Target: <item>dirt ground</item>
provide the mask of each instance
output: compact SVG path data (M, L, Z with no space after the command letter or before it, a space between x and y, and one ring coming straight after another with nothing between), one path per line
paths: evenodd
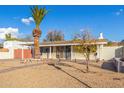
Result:
M84 64L66 61L61 61L60 63L54 64L53 63L58 61L49 61L49 64L43 64L46 62L35 62L29 63L31 62L25 63L20 63L20 61L18 60L0 60L0 87L3 88L52 88L94 88L104 88L108 87L112 88L119 87L124 87L124 73L118 73L113 70L115 69L108 69L104 68L103 70L103 66L104 66L102 62L100 63L95 63L95 62L90 64L90 72L88 73L86 73L86 67Z

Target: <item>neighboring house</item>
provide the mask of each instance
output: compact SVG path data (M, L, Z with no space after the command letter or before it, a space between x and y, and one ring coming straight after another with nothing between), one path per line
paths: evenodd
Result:
M0 49L0 59L15 59L20 58L18 59L25 58L32 58L32 51L31 48L32 50L31 46L27 46L27 44L33 44L33 42L28 42L14 41L5 41L3 44L3 48Z

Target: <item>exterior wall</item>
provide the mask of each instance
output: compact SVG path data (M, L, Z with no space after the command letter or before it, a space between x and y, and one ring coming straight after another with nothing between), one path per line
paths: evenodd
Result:
M101 54L102 54L103 51L104 53L103 49L103 45L97 45L97 52L96 50L97 54L97 59L102 60Z
M72 56L73 55L72 61L74 59L81 59L85 60L85 57L82 55L84 54L78 53L73 52ZM52 56L51 57L52 59L56 59L56 53L55 52L51 54ZM47 58L47 53L43 53L42 56L42 58ZM93 53L90 57L91 60L95 60L95 57ZM64 57L63 59L65 59Z
M56 59L56 47L53 47L53 51L51 53L51 57L52 59ZM50 54L48 53L42 53L42 58L46 58L45 59L50 57ZM41 50L41 52L42 52L42 51Z
M82 53L78 53L73 50L73 47L71 47L71 51L72 49L71 54L71 60L77 59L81 59L85 60L85 58ZM56 56L56 47L53 47L53 52L51 54L51 58L53 59L57 59ZM42 58L47 58L47 55L49 59L49 53L42 53ZM95 60L95 57L93 53L90 57L91 60ZM64 53L64 57L65 57L65 52L62 53ZM62 59L66 59L67 58L62 58Z
M49 58L49 53L42 53L42 58L46 58L44 59ZM56 53L54 52L55 53L51 53L51 57L52 59L56 59Z
M52 59L56 59L56 52L54 52L50 55L53 55L51 57Z
M14 53L12 48L10 48L8 52L0 52L0 59L13 59L14 57L13 58L13 53Z
M115 46L111 47L113 46L109 47L101 45L97 45L97 57L94 56L94 54L91 54L90 59L93 60L97 59L104 60L102 59L107 60L109 60L115 57L124 57L124 47L122 46ZM85 58L82 53L75 52L73 49L74 48L70 48L72 49L71 54L71 60L78 59L86 60L85 59ZM53 47L53 52L51 53L51 57L52 59L56 59L56 47ZM42 58L47 58L47 53L43 53ZM48 55L49 57L49 52Z
M73 46L71 46L71 60L76 59L85 60L86 59L83 54L78 52L74 51ZM95 57L93 52L90 56L90 60L95 60Z
M82 53L73 52L73 59L71 60L76 59L80 59L85 60L85 58ZM90 56L90 60L95 60L95 58L94 54L91 54Z
M122 55L120 55L120 53L123 54L124 57L124 49L122 52L122 47L124 46L115 46L111 47L113 46L109 47L104 47L106 46L102 47L102 49L100 49L100 60L104 59L105 60L109 60L115 57L122 57ZM117 51L118 49L118 53Z
M51 58L56 59L56 47L53 47L53 51L51 57Z
M42 58L47 58L47 53L42 53Z
M56 59L56 47L53 47L53 52L51 53L51 57L52 59Z

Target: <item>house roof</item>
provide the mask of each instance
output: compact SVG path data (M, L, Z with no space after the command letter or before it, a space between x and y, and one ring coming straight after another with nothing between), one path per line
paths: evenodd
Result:
M74 41L61 41L47 42L43 42L39 45L42 47L43 46L61 46L74 45L80 45L82 41L81 40L78 40ZM91 42L89 43L88 42L84 44L95 44L98 45L103 44L107 44L107 40L105 39L98 39L96 40L91 40Z
M104 46L109 46L107 47L112 46L124 46L124 43L122 42L108 42L108 44Z
M49 46L62 46L75 45L81 45L82 40L81 42L81 40L72 41L74 40L70 41L56 41L48 42L44 42L40 43L40 47ZM98 39L96 40L91 40L91 41L89 44L88 42L84 44L86 44L99 45L104 44L102 45L107 44L107 40L105 39ZM23 44L21 45L26 45L31 46L35 44L31 43L33 44L25 43L27 44Z

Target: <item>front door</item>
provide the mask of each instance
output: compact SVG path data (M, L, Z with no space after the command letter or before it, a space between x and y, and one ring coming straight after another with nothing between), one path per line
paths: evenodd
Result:
M71 46L66 46L65 49L65 55L66 59L69 59L70 61L71 57Z
M60 46L62 47L56 47L56 58L64 58L64 47Z

